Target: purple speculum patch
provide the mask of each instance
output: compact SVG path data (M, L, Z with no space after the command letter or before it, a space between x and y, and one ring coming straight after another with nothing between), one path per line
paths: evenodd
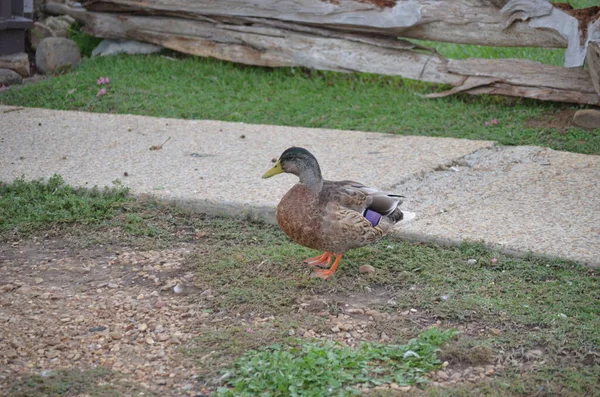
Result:
M379 213L371 210L370 209L366 209L363 214L363 215L372 225L374 227L378 225L380 221L383 216Z

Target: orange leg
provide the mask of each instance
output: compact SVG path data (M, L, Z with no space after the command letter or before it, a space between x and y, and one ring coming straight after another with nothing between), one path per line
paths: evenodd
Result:
M310 267L317 266L328 266L331 262L331 255L333 255L329 252L326 252L321 255L316 257L314 257L305 259L304 262L308 264Z
M323 279L327 279L333 275L336 271L343 256L343 254L336 254L335 253L336 257L335 261L330 269L316 269L311 275L311 277L318 277Z

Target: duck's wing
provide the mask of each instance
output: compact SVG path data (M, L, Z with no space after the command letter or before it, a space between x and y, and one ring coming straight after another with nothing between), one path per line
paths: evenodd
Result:
M378 189L370 187L358 182L350 181L324 181L324 185L322 190L320 199L331 203L335 203L345 208L356 212L365 217L372 223L376 218L387 217L392 224L402 220L402 213L399 208L403 196L382 191Z

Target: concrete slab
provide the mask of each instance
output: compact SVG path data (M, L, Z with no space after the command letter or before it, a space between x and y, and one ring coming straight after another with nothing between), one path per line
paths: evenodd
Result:
M425 236L434 241L456 241L468 240L483 241L509 251L569 259L596 266L600 264L600 157L556 151L547 148L533 147L495 147L481 150L466 156L453 168L427 174L422 178L412 178L397 188L410 198L406 205L419 214L419 220L403 227L402 232L416 237Z
M217 207L224 203L261 207L274 208L282 196L298 179L288 174L264 181L261 177L285 149L293 145L306 147L316 155L327 179L353 179L381 188L387 188L415 174L425 172L482 148L492 146L493 142L390 135L359 132L271 126L215 121L197 121L118 115L0 107L0 136L3 141L0 151L0 179L11 180L22 175L28 178L48 177L55 173L61 174L69 183L85 186L106 186L118 179L135 193L150 193L165 199L180 200L205 200ZM151 146L159 145L171 138L161 150L150 150Z
M400 229L398 234L407 238L455 243L464 240L480 240L508 251L523 253L529 252L575 260L592 265L600 265L600 157L559 152L537 147L494 147L494 142L392 135L360 132L244 124L215 121L180 120L137 116L69 112L0 106L0 180L9 181L17 177L46 178L55 173L61 174L70 184L82 186L109 186L117 179L137 194L148 193L205 212L259 217L272 221L275 206L284 193L297 181L291 174L265 180L260 177L285 148L293 145L306 147L319 158L325 177L329 179L351 179L407 195L403 208L417 213L417 218ZM149 150L171 137L161 150Z

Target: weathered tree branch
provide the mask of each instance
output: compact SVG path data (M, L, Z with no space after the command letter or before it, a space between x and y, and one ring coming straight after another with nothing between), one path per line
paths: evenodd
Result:
M491 1L487 0L366 0L357 1L347 0L296 0L292 1L268 0L158 0L140 2L136 0L84 0L83 4L86 9L94 11L128 13L132 12L144 15L176 16L189 19L231 17L243 19L253 17L292 22L298 24L324 27L336 30L373 33L418 39L469 44L505 46L567 47L568 39L555 30L539 29L519 21L506 28L506 16L499 12L506 0Z
M245 20L249 25L237 23L236 19L195 20L172 17L160 17L71 10L69 14L84 23L88 31L98 37L134 39L155 44L188 54L210 57L241 63L273 67L290 66L300 66L318 69L347 72L354 71L398 76L435 83L449 84L456 87L447 92L429 95L434 98L460 92L474 94L486 93L589 104L600 104L600 98L594 87L589 73L581 69L570 69L523 60L489 60L485 59L449 60L426 48L385 36L364 35L354 32L347 32L254 17Z

